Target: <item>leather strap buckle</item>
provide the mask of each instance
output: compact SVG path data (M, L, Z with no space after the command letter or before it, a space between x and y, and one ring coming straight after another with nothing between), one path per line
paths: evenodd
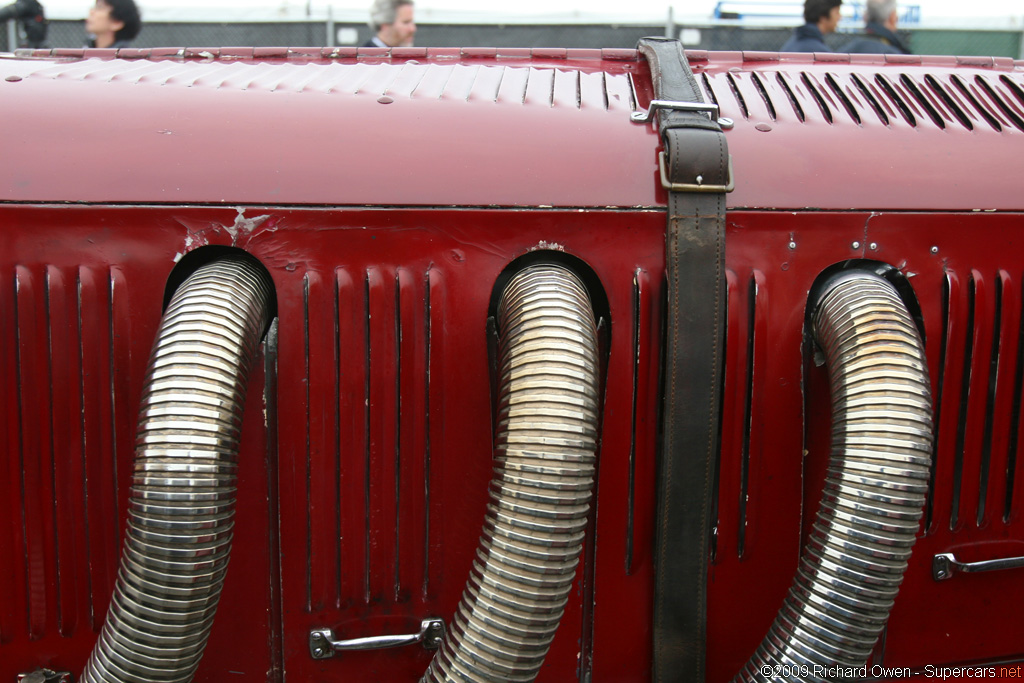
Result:
M639 123L648 123L654 118L655 114L658 110L671 110L691 112L700 112L709 114L712 120L717 120L719 117L719 106L713 103L709 104L702 103L677 101L655 99L650 101L647 111L636 111L631 114L631 121Z
M727 193L734 191L735 183L733 172L732 157L728 155L727 178L726 184L704 184L700 175L695 178L696 183L674 183L669 180L667 172L666 153L663 149L658 156L661 185L668 191L683 192Z

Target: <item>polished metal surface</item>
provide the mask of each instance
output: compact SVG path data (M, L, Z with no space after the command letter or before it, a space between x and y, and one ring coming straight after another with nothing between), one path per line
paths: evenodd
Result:
M922 343L913 320L892 285L876 275L857 271L838 278L819 300L813 316L814 338L823 351L829 374L833 414L831 459L818 513L789 594L761 645L736 678L743 681L827 680L836 667L864 667L887 620L914 544L927 492L932 446L932 412L929 380Z
M937 581L952 579L955 573L975 573L1019 568L1024 567L1024 556L997 559L967 563L958 561L953 553L944 553L934 556L932 566L933 578Z
M568 269L553 265L535 265L515 275L503 293L498 313L500 383L494 475L482 535L470 576L450 628L422 681L533 681L539 671L565 608L580 556L594 482L598 411L598 367L596 329L590 302L582 283Z
M139 416L127 533L115 591L101 635L81 679L87 683L185 682L191 679L203 653L227 569L233 525L238 442L248 375L269 316L272 286L263 268L246 257L231 257L201 267L179 287L163 317L151 358Z
M437 649L442 641L445 631L444 621L438 619L423 619L420 625L420 630L416 633L409 634L366 637L344 640L337 640L332 629L315 629L310 632L309 639L310 656L314 659L328 659L347 651L384 649L420 643L424 649L432 650Z

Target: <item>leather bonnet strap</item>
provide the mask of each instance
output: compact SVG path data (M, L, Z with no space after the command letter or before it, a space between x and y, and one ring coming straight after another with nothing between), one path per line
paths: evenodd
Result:
M656 589L654 616L654 681L703 681L705 677L706 622L706 596L714 471L718 451L725 309L724 237L725 233L725 196L731 181L726 139L714 115L684 105L704 101L679 41L646 37L637 46L650 65L656 100L664 101L657 120L663 144L663 181L669 191L666 248L668 305L664 370L663 436L658 469L658 504L655 559Z

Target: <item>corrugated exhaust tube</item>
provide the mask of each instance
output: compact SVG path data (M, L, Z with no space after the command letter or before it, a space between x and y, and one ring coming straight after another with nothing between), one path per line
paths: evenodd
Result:
M541 666L566 605L582 547L594 480L598 414L598 360L595 322L589 298L581 282L567 269L554 265L534 265L514 276L503 293L498 312L500 380L498 429L489 504L476 557L454 620L422 681L533 681Z
M863 667L868 659L887 620L910 557L925 500L932 449L932 413L929 380L923 346L914 322L891 283L876 275L857 271L839 276L822 295L813 314L813 333L826 358L832 401L832 434L831 457L820 507L790 591L766 637L736 680L753 681L801 680L822 681L840 677L835 667Z
M119 573L106 621L81 679L88 683L190 682L202 656L227 570L233 525L238 444L248 375L269 316L272 285L264 269L252 259L239 255L202 266L178 288L162 320L149 364L137 431L128 523Z

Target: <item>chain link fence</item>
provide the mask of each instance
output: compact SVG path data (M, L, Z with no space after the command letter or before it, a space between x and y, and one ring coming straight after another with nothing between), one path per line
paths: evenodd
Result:
M641 36L670 35L681 38L686 48L734 51L776 51L792 33L792 27L740 25L733 21L708 22L700 25L520 24L417 24L416 45L423 47L451 47L474 46L504 47L633 48ZM315 21L202 23L147 23L134 43L134 47L221 47L225 46L294 47L362 45L372 34L367 25L319 20ZM921 54L1023 58L1024 34L1019 30L961 30L916 28L901 33L913 52ZM50 21L48 37L48 47L76 48L85 46L87 39L82 21ZM837 53L856 36L852 33L833 33L825 40ZM0 50L10 52L12 31L10 26L0 36Z

